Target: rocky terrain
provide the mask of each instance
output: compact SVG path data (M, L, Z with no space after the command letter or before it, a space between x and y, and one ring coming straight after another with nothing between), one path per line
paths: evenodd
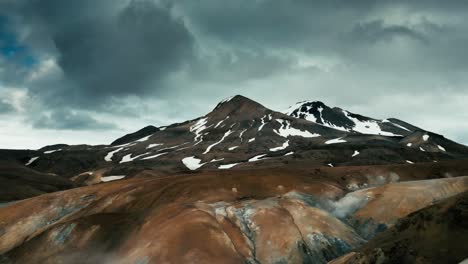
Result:
M299 102L284 113L273 111L243 96L236 96L222 101L209 113L193 120L161 127L149 126L115 140L109 145L54 145L35 150L0 150L0 183L5 186L0 193L0 263L328 263L456 263L468 257L464 245L468 244L466 229L466 193L468 189L468 148L439 135L397 119L378 120L337 108L331 108L320 102Z

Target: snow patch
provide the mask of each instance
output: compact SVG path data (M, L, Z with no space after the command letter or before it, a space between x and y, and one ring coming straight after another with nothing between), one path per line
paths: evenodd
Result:
M269 122L272 118L271 114L267 115L269 116L265 115L265 116L261 118L261 121L262 123L258 129L258 131L261 131L263 128L267 123L268 120Z
M345 143L348 141L341 139L343 138L338 138L330 140L329 140L324 143L327 144L334 144L341 143Z
M207 163L201 163L201 159L198 159L193 156L189 157L187 157L183 159L182 158L182 162L188 169L192 170L195 170L201 167Z
M426 152L425 151L422 147L419 147L420 151Z
M290 152L289 152L282 156L288 156L294 154L294 152L292 151Z
M320 135L315 133L311 133L308 131L304 131L291 127L291 125L289 121L281 119L277 119L275 120L281 124L281 126L278 130L274 130L275 133L281 136L286 138L290 136L302 136L300 137L308 138L319 137Z
M412 146L412 143L406 143L408 144L405 146L410 147Z
M445 152L447 150L445 148L439 145L436 146L441 150Z
M147 149L154 148L155 147L165 145L162 143L157 143L153 144L149 144L146 148Z
M125 155L121 160L120 163L132 162L134 160L140 157L151 153L148 152L146 153L145 153L132 157L132 154Z
M423 140L424 141L428 141L428 140L430 136L426 134L422 136Z
M113 176L109 176L101 177L101 182L108 182L122 179L126 177L126 175L117 175Z
M234 147L229 147L228 150L232 151L233 150L239 147L240 146L232 146Z
M114 154L124 149L122 146L121 148L119 148L108 153L104 158L105 161L110 162L112 161L112 158Z
M357 150L355 150L352 156L353 157L354 157L360 154L361 153Z
M286 149L289 145L289 140L287 140L282 146L273 148L270 148L270 151L277 151Z
M248 142L252 142L255 141L255 138L252 138L248 140Z
M327 164L329 167L333 167L335 166L331 163Z
M32 157L25 165L25 166L29 166L30 165L40 157L38 156L36 157Z
M195 124L190 127L190 132L194 133L195 135L194 142L196 142L195 146L203 141L203 137L201 133L201 132L207 128L206 124L208 119L209 118L200 118Z
M61 149L56 149L58 150L53 150L45 151L44 154L49 154L59 151L63 150Z
M268 154L260 154L262 155L258 155L253 157L248 160L248 162L253 162L265 159L267 158L262 158Z
M229 164L221 165L217 168L219 169L228 169L232 168L237 165L241 163L232 163L234 164Z
M383 131L380 127L377 121L371 120L366 121L362 121L354 117L352 117L350 113L344 110L343 111L344 115L349 119L355 123L355 125L352 130L356 131L357 132L365 134L370 134L388 136L402 136L400 135L394 134L390 132Z
M150 135L145 137L144 137L140 139L133 141L136 142L143 142L148 140L153 134Z
M410 164L414 164L414 162L407 160L405 161Z

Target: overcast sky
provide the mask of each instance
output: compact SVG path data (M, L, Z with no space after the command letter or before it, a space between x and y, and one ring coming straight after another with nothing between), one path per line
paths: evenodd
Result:
M281 111L300 100L320 100L329 105L376 118L396 117L463 143L468 144L468 1L417 0L409 1L387 0L378 1L362 0L237 0L233 1L205 0L87 0L74 1L54 0L0 0L0 148L36 148L53 143L86 144L102 144L147 125L165 125L205 115L222 99L231 95L241 94L259 102L272 109Z

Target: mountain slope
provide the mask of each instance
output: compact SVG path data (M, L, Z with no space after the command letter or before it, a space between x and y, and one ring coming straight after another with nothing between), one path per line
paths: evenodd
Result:
M47 193L65 190L78 187L80 185L58 175L53 174L43 173L36 171L14 162L0 161L0 187L0 207L2 202L9 202L28 198Z

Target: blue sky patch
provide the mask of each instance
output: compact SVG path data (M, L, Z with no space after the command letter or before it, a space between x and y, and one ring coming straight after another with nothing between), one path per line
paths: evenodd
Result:
M24 45L18 42L18 40L13 32L9 29L10 24L7 18L3 16L0 16L0 56L4 57L9 61L15 62L20 65L26 67L31 67L35 65L37 61L35 59L30 53L29 49Z

